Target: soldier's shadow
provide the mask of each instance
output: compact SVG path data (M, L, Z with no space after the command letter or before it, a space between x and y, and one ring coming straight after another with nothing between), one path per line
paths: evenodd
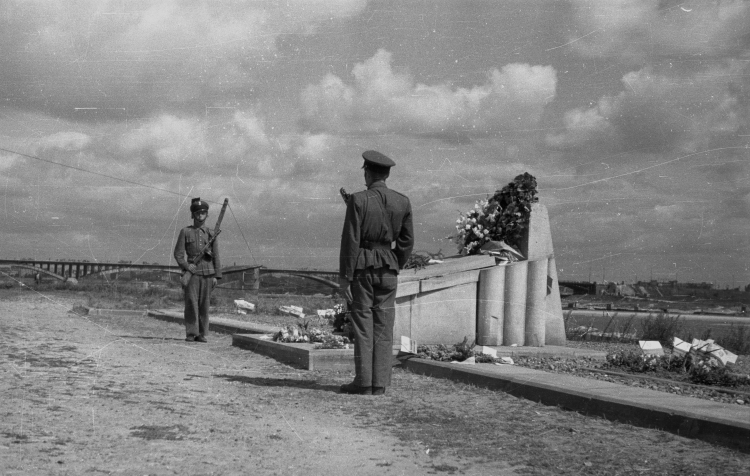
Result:
M185 338L165 337L148 336L126 335L118 335L118 337L125 339L137 339L152 340L175 341L185 341Z
M263 387L282 387L317 390L328 391L337 393L340 387L337 385L328 385L322 384L309 380L283 379L273 378L253 377L234 375L222 374L214 375L215 378L221 378L225 379L229 382L235 382Z

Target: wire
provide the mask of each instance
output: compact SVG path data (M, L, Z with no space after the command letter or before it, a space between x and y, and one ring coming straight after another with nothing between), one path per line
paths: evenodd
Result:
M166 189L110 175L97 172L91 170L54 161L36 156L26 154L0 147L0 151L9 153L55 165L95 175L130 184L163 192L179 196L185 198L189 196L181 193ZM253 264L258 264L254 256L248 242L240 225L230 205L229 209L231 213L243 239L253 260ZM204 200L207 202L216 204L223 203L210 200Z
M18 152L0 147L0 151L2 151L47 163L99 176L126 183L163 192L183 197L187 197L187 195L178 192L126 179L94 171L80 167L70 165L39 157ZM222 202L204 200L211 203L218 204Z

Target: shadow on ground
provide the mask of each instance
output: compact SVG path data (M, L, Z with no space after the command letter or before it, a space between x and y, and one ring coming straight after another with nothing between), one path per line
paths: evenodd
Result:
M185 341L185 338L165 337L146 336L128 335L118 335L118 337L125 339L135 339L152 340L175 341Z
M214 375L215 378L223 378L230 382L236 382L258 386L273 387L279 387L298 388L319 390L337 393L340 387L337 385L323 385L316 382L308 380L283 379L252 377L223 374Z

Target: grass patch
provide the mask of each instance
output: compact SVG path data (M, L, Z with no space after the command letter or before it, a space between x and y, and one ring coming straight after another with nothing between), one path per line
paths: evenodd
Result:
M645 319L642 324L642 331L641 336L642 340L658 341L665 347L672 348L673 338L681 334L684 327L684 321L680 315L672 315L663 312L654 316L650 316Z

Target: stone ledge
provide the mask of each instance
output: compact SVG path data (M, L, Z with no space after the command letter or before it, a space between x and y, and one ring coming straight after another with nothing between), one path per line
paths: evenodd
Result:
M232 345L258 353L295 367L307 370L323 370L354 371L354 349L314 349L312 344L289 343L275 342L267 338L262 338L256 335L234 334L232 338Z
M230 334L272 334L279 331L279 327L270 326L254 323L249 323L222 318L210 318L209 325L209 331ZM179 323L184 325L184 318L181 312L158 310L152 310L147 312L148 316L167 322Z
M91 316L128 317L142 317L147 315L147 310L114 309L108 309L88 308L88 315Z
M402 359L402 366L411 372L435 378L442 378L504 392L551 406L557 406L587 415L603 417L610 420L666 431L685 437L698 439L750 454L750 420L746 408L644 389L577 377L555 374L512 366L501 366L478 364L470 367L462 365L438 362L415 358Z

